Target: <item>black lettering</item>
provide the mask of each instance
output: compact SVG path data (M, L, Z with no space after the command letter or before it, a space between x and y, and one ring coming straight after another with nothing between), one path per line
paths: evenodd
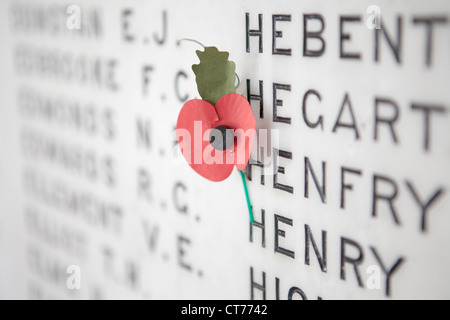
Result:
M188 207L187 204L180 204L179 197L179 192L180 188L185 194L187 190L187 187L181 182L177 182L174 186L172 196L174 205L178 212L185 213L189 212L188 211Z
M184 244L185 245L190 245L191 241L187 238L183 236L179 235L177 238L177 246L178 250L177 251L178 255L177 256L178 260L178 264L183 268L187 270L191 271L192 269L191 265L187 264L184 260L183 258L185 255L186 253Z
M360 22L362 17L358 16L341 16L340 19L340 58L351 59L361 59L361 54L359 53L353 53L345 52L344 47L344 42L347 41L351 40L351 35L348 33L344 33L344 24L347 22Z
M325 51L326 45L326 41L322 38L322 34L325 29L325 21L322 15L318 14L304 14L303 17L303 56L308 57L318 57L322 56ZM308 31L308 20L317 20L321 23L321 28L317 31ZM319 50L313 50L308 48L308 39L315 39L321 42L321 46Z
M384 36L393 52L395 58L398 64L401 64L401 60L402 38L402 17L398 15L397 20L397 29L396 42L393 41L387 30L382 20L380 24L380 29L374 29L375 35L375 61L379 63L380 57L380 34L382 33Z
M272 15L272 54L275 55L275 54L280 55L286 55L290 56L292 51L291 49L283 49L277 48L276 42L276 38L282 38L283 34L282 31L277 30L276 26L276 22L279 21L286 21L290 22L291 20L291 15Z
M360 175L363 173L359 170L349 168L341 167L341 203L340 207L343 209L345 209L345 190L353 190L353 184L347 184L345 181L345 173L350 173L358 175Z
M343 237L341 237L341 268L340 277L342 280L346 280L346 272L345 267L346 263L352 264L356 277L359 286L363 288L363 285L358 267L362 263L364 259L364 255L362 249L360 245L354 241ZM354 247L359 253L357 258L351 258L346 255L346 247L349 245Z
M280 279L277 277L275 277L275 296L276 296L275 300L280 300Z
M314 95L317 97L319 101L321 101L321 97L320 93L315 90L311 89L306 92L303 98L302 109L302 113L304 121L307 125L307 126L311 128L315 128L320 125L320 126L323 131L323 116L321 115L319 116L317 121L315 122L310 121L307 116L307 108L306 110L307 105L306 102L309 95Z
M154 35L154 39L159 45L163 45L166 42L167 38L167 12L165 9L162 13L162 24L163 28L162 32L162 36L160 38L155 32Z
M159 230L160 232L159 226L155 224L156 225L151 226L147 221L143 221L142 223L144 231L144 234L147 241L148 247L150 251L155 251L157 244L157 243L159 236Z
M260 118L263 119L264 118L263 97L263 81L261 80L259 80L259 95L256 95L251 93L250 84L250 79L247 79L246 83L247 83L247 98L250 104L251 104L251 101L254 100L259 101L260 110L259 115L260 113Z
M346 93L344 100L342 105L337 119L332 131L336 132L338 128L342 127L352 129L354 130L356 139L359 139L359 134L355 119L354 114L348 93ZM344 110L347 105L350 113L351 119L351 123L345 123L341 122L341 119L344 112Z
M326 203L326 162L322 162L322 185L320 185L316 175L310 161L308 157L304 157L304 187L305 191L304 192L304 196L305 198L309 198L309 174L310 172L314 182L314 183L319 193L322 203Z
M327 232L322 229L322 255L320 252L315 241L310 228L309 225L305 224L305 264L309 266L310 264L310 244L312 244L313 248L319 264L322 272L327 273Z
M257 166L261 168L261 172L260 181L261 185L265 185L264 164L260 161L252 159L249 159L248 165L246 166L245 171L246 174L250 182L251 180L252 182L252 166ZM261 148L261 153L265 152L264 151L264 149L262 146Z
M151 193L151 177L147 170L146 170L142 168L138 170L137 181L137 191L138 195L144 198L149 202L150 202L152 198Z
M140 277L139 269L135 262L129 261L125 261L124 264L124 269L125 277L127 281L133 289L136 289L139 283Z
M265 227L265 210L263 209L261 209L261 222L256 222L256 220L252 223L250 223L250 242L253 242L253 227L257 227L261 229L261 245L264 249L266 246Z
M389 99L379 98L377 97L375 100L375 118L374 135L374 139L378 141L378 128L379 124L383 123L388 125L392 136L393 141L397 144L398 140L394 128L394 123L398 120L399 116L399 108L397 104L393 101ZM393 115L390 117L382 117L380 114L380 105L389 106L393 111Z
M282 123L291 124L291 118L289 117L281 117L277 115L278 111L278 106L283 106L283 100L277 99L277 90L282 90L291 91L291 87L292 86L283 84L273 83L273 122L278 122Z
M145 149L150 150L151 144L151 134L150 136L151 125L149 120L145 121L142 119L137 118L136 122L137 132L137 146L139 147L143 146Z
M259 38L259 53L263 53L263 25L262 27L263 21L263 16L262 14L258 14L258 26L259 26L257 30L252 29L252 31L250 28L249 13L246 13L246 52L250 53L250 36L255 36Z
M254 290L260 290L262 293L262 299L265 300L266 300L266 284L265 286L266 280L266 275L264 271L262 273L262 285L254 281L253 267L250 267L250 294L251 300L255 300Z
M134 12L130 9L124 9L122 12L122 37L126 42L130 42L134 41L135 37L133 35L129 34L129 16L133 15Z
M181 77L187 80L188 76L184 71L179 71L176 76L175 79L175 93L178 100L183 103L187 101L189 99L189 95L190 94L186 93L183 95L181 95L179 85L179 81Z
M118 83L115 78L116 72L116 67L118 63L118 61L114 59L110 59L112 60L108 60L107 67L106 65L107 71L105 77L105 87L109 88L112 91L117 91L119 87Z
M386 276L386 285L385 294L386 296L390 296L391 290L391 277L397 270L403 262L404 258L400 257L392 266L390 269L386 268L379 255L374 247L370 247L370 248L376 259L381 268Z
M287 249L280 246L279 245L279 237L285 237L285 231L278 228L279 222L280 222L284 223L290 226L293 226L293 220L279 215L274 214L274 235L275 233L274 242L274 251L285 255L293 259L295 259L295 253L292 251Z
M114 272L114 265L115 265L114 261L116 260L115 257L114 253L111 247L107 246L104 246L101 251L102 251L103 257L103 271L108 275L112 275Z
M379 200L387 201L389 207L395 223L399 225L401 224L397 216L395 208L393 202L396 198L398 194L398 188L396 182L386 176L374 175L373 178L373 183L372 212L372 216L377 217L378 208L377 204ZM380 194L378 189L378 185L380 181L391 186L391 190L390 194Z
M444 189L440 188L434 192L432 196L430 196L428 200L424 201L419 196L416 190L410 181L406 181L406 184L414 199L419 206L421 211L421 231L423 232L427 231L427 221L426 219L428 215L428 210L431 205L443 194Z
M114 140L114 139L116 135L116 129L114 123L115 114L114 111L109 110L105 110L102 114L102 118L103 128L104 134L103 135L105 139L110 140Z
M115 168L115 163L113 158L109 157L105 157L101 162L103 170L103 180L105 184L109 187L113 187L116 185Z
M430 105L416 104L412 104L411 109L419 111L423 111L424 119L424 150L429 151L430 149L430 144L431 120L431 116L433 112L438 113L446 113L447 109L442 106Z
M446 16L431 16L427 17L424 16L420 17L414 17L413 22L415 25L422 24L426 27L426 35L425 58L425 62L426 66L430 67L432 63L433 51L433 32L435 24L445 24L449 21Z
M149 75L148 75L152 70L153 72L153 67L149 65L144 65L142 68L142 92L145 97L148 93L148 89L150 81Z
M295 189L291 186L279 183L278 182L278 173L285 174L285 168L281 166L278 166L277 160L278 156L284 158L288 159L292 159L292 153L290 152L285 151L281 150L273 149L273 160L274 164L275 172L273 179L273 188L282 190L289 193L293 194L294 190Z
M291 287L288 293L288 300L293 300L293 298L295 294L299 295L302 299L303 300L308 300L306 295L300 288L296 287Z

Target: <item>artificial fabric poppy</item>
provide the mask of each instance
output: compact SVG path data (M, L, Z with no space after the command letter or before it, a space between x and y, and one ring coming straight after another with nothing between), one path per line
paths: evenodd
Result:
M236 76L234 62L228 60L229 53L219 51L214 47L204 47L204 51L196 51L201 63L192 66L196 79L198 90L203 100L197 99L189 100L183 106L178 117L176 130L178 143L184 157L192 168L202 176L212 181L221 181L229 177L235 165L238 169L242 179L251 223L254 222L253 214L246 183L246 179L243 171L248 163L255 136L256 121L248 101L241 95L235 93L236 89L234 84Z
M221 97L214 106L205 100L195 99L186 102L180 112L177 123L177 138L183 155L191 167L202 176L212 181L221 181L227 178L232 172L234 165L240 170L244 170L248 162L255 135L256 121L248 102L241 94L230 93Z
M204 51L196 51L201 63L192 66L196 79L197 86L202 99L195 99L187 101L183 106L179 114L177 124L177 138L183 155L191 167L202 176L212 181L221 181L229 177L235 165L241 172L246 166L250 156L255 134L256 121L248 102L242 95L236 94L235 82L236 76L234 62L228 60L229 53L221 51L214 47L204 47Z

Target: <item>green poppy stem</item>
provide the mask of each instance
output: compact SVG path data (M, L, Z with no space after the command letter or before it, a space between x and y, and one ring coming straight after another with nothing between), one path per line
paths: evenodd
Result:
M249 213L250 221L250 223L253 223L254 221L253 213L252 211L252 207L250 201L247 187L245 175L244 175L243 171L239 170L242 180L246 197L246 200Z

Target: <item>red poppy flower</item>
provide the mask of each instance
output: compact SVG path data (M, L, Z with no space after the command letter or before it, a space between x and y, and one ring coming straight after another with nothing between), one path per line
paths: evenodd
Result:
M249 159L255 135L256 121L248 101L241 94L230 93L221 97L214 106L205 100L195 99L187 101L183 106L179 114L177 124L177 139L184 157L192 168L200 175L212 181L221 181L230 176L234 166L241 170L245 169Z

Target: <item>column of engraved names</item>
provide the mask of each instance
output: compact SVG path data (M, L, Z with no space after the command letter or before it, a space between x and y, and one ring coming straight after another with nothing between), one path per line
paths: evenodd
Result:
M310 137L338 145L349 141L357 147L363 143L373 148L394 148L410 155L411 162L419 155L427 164L405 176L338 162L331 157L326 160L319 159L313 150L298 155L287 148L283 150L272 150L276 158L274 176L265 176L263 167L259 176L254 170L264 165L259 158L252 160L246 171L252 181L272 190L266 190L274 199L281 194L290 195L293 203L313 202L317 210L306 214L320 216L320 208L341 213L356 214L354 207L363 210L358 214L366 214L368 223L374 226L387 219L404 234L412 232L420 235L425 240L431 232L429 220L441 216L435 208L443 208L447 203L448 178L442 177L433 181L432 187L424 185L430 168L440 163L439 157L448 147L449 140L438 135L448 123L448 100L433 97L431 89L423 99L410 99L406 105L402 105L403 97L387 96L381 92L373 96L365 96L366 105L360 106L354 103L352 87L343 92L340 102L327 100L327 88L310 87L278 80L248 78L246 82L248 98L261 125L270 119L284 135L298 136L298 131L291 123L299 123L309 134L298 139L291 139L290 143L298 143ZM337 26L329 26L330 17L319 12L298 13L294 20L292 13L267 15L255 12L246 12L242 19L243 39L247 53L257 58L263 55L281 56L287 65L293 59L302 59L306 63L334 54L340 64L372 63L377 66L392 62L400 68L408 68L405 49L405 32L414 32L425 37L417 49L423 55L414 55L416 65L422 65L425 72L437 74L438 68L448 68L448 61L436 60L436 53L443 45L435 41L436 33L449 34L449 17L444 14L388 15L392 21L381 20L381 28L368 31L373 57L348 49L350 43L358 48L352 34L358 28L365 28L364 15L339 15ZM395 289L396 275L408 268L408 258L402 251L402 247L396 246L397 256L388 260L377 244L377 239L355 239L345 234L330 239L329 231L304 223L295 217L301 208L294 209L290 212L271 212L254 204L256 222L250 225L250 241L256 246L273 250L275 259L281 263L286 257L320 273L326 278L331 269L341 283L367 289L366 268L369 259L382 273L380 296L391 297ZM250 298L302 299L326 297L326 288L305 288L282 277L282 272L272 275L265 272L264 267L252 265L249 269ZM295 27L300 32L301 42L286 46L283 32L290 31ZM367 105L372 108L371 130L367 130L358 115ZM335 27L339 48L330 48L325 29ZM378 153L380 163L389 160L394 167L402 164L388 153ZM303 241L295 247L286 247L284 238L293 238L297 232ZM324 101L335 106L335 113L323 113ZM330 245L336 247L339 255L330 257L328 253ZM410 212L401 211L399 202L415 208ZM300 167L301 176L289 174L293 167ZM442 96L446 90L437 79L437 89ZM363 194L365 189L365 198L355 198L352 194ZM293 96L300 97L292 106ZM354 163L349 153L347 163ZM301 27L292 22L301 20ZM414 128L414 132L409 132L404 128ZM288 103L281 98L288 96ZM331 185L330 180L340 183ZM375 81L387 81L380 78Z
M116 75L121 62L112 55L106 56L86 53L81 50L68 50L74 47L71 43L82 43L93 44L103 39L106 31L101 9L96 7L82 7L81 29L67 29L67 7L59 4L24 4L11 2L10 7L10 21L11 33L19 39L13 46L14 70L18 78L16 85L16 108L21 121L17 137L23 159L22 186L26 199L22 212L24 224L28 237L25 252L28 272L27 291L29 298L99 298L107 294L99 287L103 279L94 276L93 260L102 253L104 245L91 233L101 233L110 241L120 239L125 212L121 204L116 201L114 195L120 182L117 172L117 166L120 160L113 156L114 145L120 131L117 125L117 106L92 97L95 90L107 96L120 94L121 85ZM81 283L67 283L71 272L81 272ZM51 45L41 45L45 39L51 39ZM40 24L38 17L45 17L46 24ZM82 96L76 92L86 92Z

